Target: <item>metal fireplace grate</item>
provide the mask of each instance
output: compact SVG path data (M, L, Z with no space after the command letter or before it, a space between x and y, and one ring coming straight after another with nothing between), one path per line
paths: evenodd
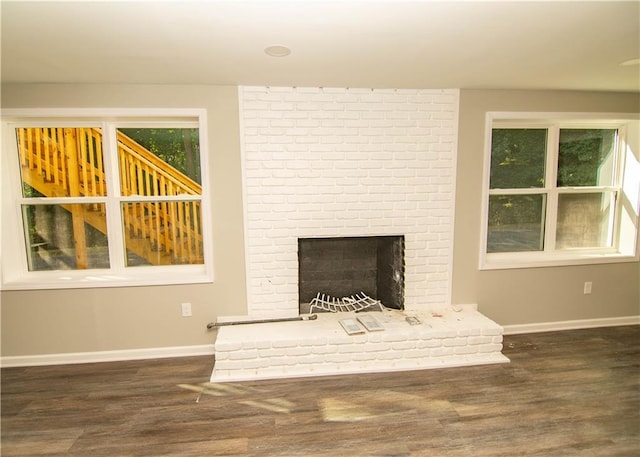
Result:
M377 300L370 297L363 292L347 297L336 298L326 294L318 293L314 299L310 302L310 314L316 311L337 312L356 312L365 310L372 307L378 307L380 311L384 310L384 306L380 300Z

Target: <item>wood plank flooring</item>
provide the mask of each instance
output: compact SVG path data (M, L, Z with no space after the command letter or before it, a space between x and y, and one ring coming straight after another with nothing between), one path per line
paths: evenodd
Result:
M503 353L512 360L510 364L392 373L323 377L208 385L213 362L210 357L200 357L76 365L1 369L1 456L22 456L306 456L639 456L640 452L640 326L619 327L506 336Z

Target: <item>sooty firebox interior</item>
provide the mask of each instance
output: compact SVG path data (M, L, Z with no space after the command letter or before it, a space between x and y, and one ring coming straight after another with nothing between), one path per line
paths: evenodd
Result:
M299 291L300 313L307 313L310 301L319 293L338 298L351 296L362 291L370 297L380 300L387 308L404 309L404 236L376 236L370 237L319 238L308 238L298 239Z

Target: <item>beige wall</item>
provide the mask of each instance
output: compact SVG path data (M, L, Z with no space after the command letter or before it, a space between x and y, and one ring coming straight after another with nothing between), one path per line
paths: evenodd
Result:
M212 209L215 283L176 286L1 292L1 340L3 356L29 355L199 345L213 343L213 334L205 326L219 315L246 314L246 307L240 154L238 124L238 100L236 87L188 86L143 86L7 85L2 88L2 108L47 107L171 107L204 108L208 110ZM180 306L181 302L192 302L193 318L182 318Z
M640 113L640 96L636 94L526 91L498 91L462 90L460 100L460 108L454 244L454 263L452 300L454 304L477 303L481 312L503 325L537 323L630 316L640 314L640 262L630 263L566 267L479 271L478 266L480 236L485 112L490 111L587 112ZM593 292L590 296L582 294L584 281L593 281Z
M4 291L0 293L1 311L2 356L9 356L199 345L213 343L213 334L206 331L206 325L220 315L240 315L246 313L243 228L243 214L237 92L235 87L196 86L7 85L2 88L2 108L47 107L192 107L208 109L215 280L214 284L148 287L34 291ZM478 303L481 311L502 324L515 324L640 315L640 267L638 263L592 266L530 269L509 271L478 271L478 261L484 117L486 110L565 111L593 111L638 112L638 98L627 94L602 94L494 91L461 91L461 104L454 253L453 303ZM187 301L193 304L193 318L181 318L180 303ZM582 283L588 280L593 282L593 295L582 295Z

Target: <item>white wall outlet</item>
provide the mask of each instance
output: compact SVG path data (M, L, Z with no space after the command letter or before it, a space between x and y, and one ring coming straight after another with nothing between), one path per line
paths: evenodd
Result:
M191 317L192 315L191 303L182 303L181 306L182 312L182 316L185 317Z
M583 290L584 294L591 294L592 290L592 282L590 281L584 283L584 287Z

